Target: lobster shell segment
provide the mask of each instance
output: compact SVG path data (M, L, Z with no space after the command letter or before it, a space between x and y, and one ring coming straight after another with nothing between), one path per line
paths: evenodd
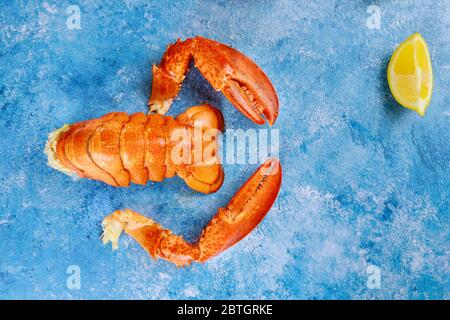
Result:
M278 115L279 104L276 92L270 80L258 65L242 53L235 49L213 40L201 37L195 37L183 41L179 40L168 47L159 66L153 66L153 75L152 92L149 102L150 110L163 114L167 112L173 100L177 96L189 67L189 62L193 59L196 66L205 78L215 90L222 92L233 105L247 117L257 124L265 124L265 118L270 125L274 123Z

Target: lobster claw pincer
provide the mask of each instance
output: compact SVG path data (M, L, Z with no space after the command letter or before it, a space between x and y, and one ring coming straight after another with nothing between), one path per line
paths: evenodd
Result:
M200 255L198 262L203 262L214 256L215 256L226 250L238 242L250 233L263 219L269 211L275 200L281 187L282 171L279 160L271 159L265 162L244 184L236 194L232 198L225 208L220 208L215 216L203 231L199 241Z
M215 90L221 91L234 106L252 121L258 124L265 124L265 118L270 125L274 123L278 115L279 104L276 92L268 77L256 63L239 51L216 41L201 37L196 37L182 41L178 41L168 47L161 62L158 66L153 66L153 73L152 94L149 101L150 110L163 114L167 112L173 100L177 96L189 67L189 63L193 59L198 69Z
M155 259L160 258L167 260L179 266L184 266L194 262L204 262L226 250L238 242L251 232L262 220L268 212L276 199L281 185L282 175L281 166L279 160L272 159L265 162L247 181L233 197L225 208L220 208L215 217L211 220L203 231L199 241L195 244L188 243L181 237L162 227L154 221L128 209L117 211L105 218L103 222L104 233L102 237L105 244L111 240L113 248L117 248L118 239L123 230L131 236Z

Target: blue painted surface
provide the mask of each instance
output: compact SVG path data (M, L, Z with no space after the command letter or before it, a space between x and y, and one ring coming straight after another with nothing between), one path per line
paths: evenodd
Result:
M0 8L0 151L0 298L288 298L445 298L450 299L449 165L450 7L449 1L307 1L252 1L246 4L240 1L131 1L92 1L2 2ZM246 239L211 262L180 269L164 261L153 262L131 238L122 236L120 250L113 252L99 241L101 219L116 208L129 207L147 215L191 240L195 239L219 206L223 206L257 165L226 166L226 181L218 193L208 196L193 193L177 178L127 189L115 188L89 180L76 181L47 167L43 150L48 133L64 124L96 117L113 110L130 112L145 111L151 82L150 65L159 61L167 45L176 39L203 35L234 46L253 58L268 74L278 91L282 110L274 128L280 128L280 156L285 174L281 192L273 208L261 225ZM396 45L418 30L429 44L434 69L435 89L431 104L424 118L397 105L389 94L385 74L388 60ZM207 101L222 109L229 128L256 128L217 93L194 71L187 78L181 94L169 113L174 116L193 104ZM82 30L71 30L66 27L66 8L72 4L80 5ZM381 8L381 26L379 30L366 28L367 8L372 2ZM381 289L372 290L367 287L367 265L375 265L381 270ZM81 289L68 289L66 269L71 265L80 266Z

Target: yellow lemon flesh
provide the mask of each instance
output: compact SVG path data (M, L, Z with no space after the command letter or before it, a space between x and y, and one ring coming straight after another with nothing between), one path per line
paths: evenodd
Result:
M424 39L419 33L415 33L398 46L394 52L390 60L387 72L387 76L390 89L396 101L403 106L416 112L423 116L430 102L433 88L433 78L431 62L428 49Z

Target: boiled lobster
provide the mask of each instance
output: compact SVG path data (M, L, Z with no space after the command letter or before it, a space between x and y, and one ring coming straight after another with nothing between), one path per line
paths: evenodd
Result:
M157 181L178 175L193 189L205 193L216 192L223 182L224 176L217 150L217 136L224 127L222 113L208 104L193 106L177 117L164 116L180 89L191 60L213 87L223 93L237 109L257 124L265 124L264 116L271 126L278 116L278 100L275 90L267 76L253 61L238 51L218 42L200 37L183 40L169 46L159 66L153 66L152 92L149 103L151 114L138 113L130 115L123 112L111 112L99 118L64 126L50 134L45 148L50 166L67 174L102 181L113 186L128 186L131 182L144 185L148 180ZM104 233L102 237L105 244L111 240L113 248L117 248L118 239L123 230L134 238L155 258L162 258L181 266L196 262L203 262L222 252L242 239L257 226L268 212L275 200L280 188L282 176L280 161L273 159L265 162L250 178L233 197L226 208L221 208L204 230L198 242L193 245L153 221L129 209L116 211L103 220ZM200 155L196 150L196 146L200 146Z
M205 193L215 192L219 189L223 181L224 176L217 150L218 149L216 137L223 128L223 119L220 111L206 104L192 107L175 119L171 117L157 114L149 114L137 113L130 115L123 112L115 112L109 113L99 118L64 126L51 134L46 147L50 166L66 173L73 174L83 177L102 181L113 186L127 186L132 182L138 184L146 184L148 180L155 181L161 181L177 174L194 190ZM202 135L195 135L194 131L200 128ZM196 149L201 151L199 155L192 154ZM194 126L195 123L201 123L201 126ZM201 148L192 148L198 144Z
M154 221L128 209L116 211L103 220L104 232L102 236L104 245L111 241L113 249L117 249L119 236L124 231L131 236L155 259L161 258L180 266L188 265L192 262L204 262L224 251L239 241L252 231L262 220L268 212L276 198L280 188L282 176L281 167L278 160L272 159L265 162L249 179L233 197L225 208L220 208L215 216L204 229L198 242L194 244L188 243L181 237L162 227Z
M253 61L237 50L218 42L198 36L184 41L179 40L168 47L159 66L153 65L153 73L152 92L149 102L150 110L163 114L167 112L178 93L189 67L190 61L194 60L195 65L215 90L221 91L234 106L246 116L257 124L264 124L265 120L261 115L265 117L270 125L274 123L278 115L279 102L276 92L268 77Z

